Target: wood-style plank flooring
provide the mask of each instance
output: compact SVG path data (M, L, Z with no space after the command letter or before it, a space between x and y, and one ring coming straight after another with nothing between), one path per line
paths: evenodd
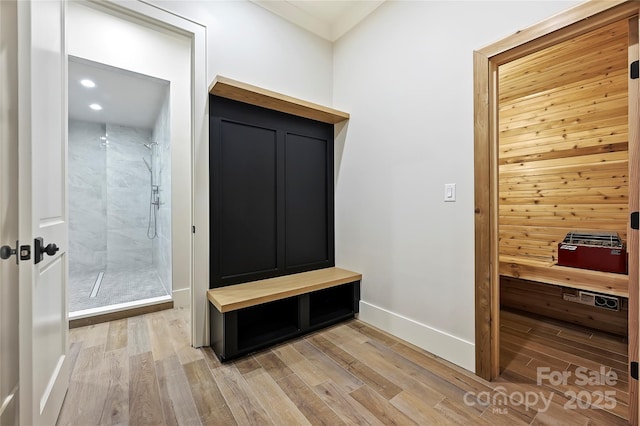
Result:
M349 321L232 362L221 365L210 348L194 349L189 346L188 311L179 308L70 330L71 357L74 364L69 390L58 421L59 425L95 425L99 424L138 425L334 425L349 424L490 425L556 424L606 425L627 424L621 418L601 410L582 409L564 410L564 399L553 397L547 410L540 402L521 405L516 396L544 392L548 399L551 390L523 381L489 383L458 367L356 320Z
M500 379L511 383L534 384L540 382L541 388L544 392L554 392L554 399L569 407L579 409L593 405L624 419L628 417L628 344L626 338L555 320L521 312L502 309L501 316L500 364L502 373ZM568 420L573 413L566 409L565 416Z

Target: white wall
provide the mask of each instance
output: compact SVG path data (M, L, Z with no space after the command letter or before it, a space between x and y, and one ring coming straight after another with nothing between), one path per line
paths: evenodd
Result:
M209 82L213 81L216 75L220 75L320 104L331 105L332 83L332 47L331 43L302 29L247 1L165 1L151 0L152 4L193 20L207 27L207 73Z
M151 0L153 4L207 26L207 74L210 82L218 74L349 112L352 116L347 128L339 128L336 165L336 246L337 264L363 273L361 318L467 368L474 370L473 147L473 96L472 51L580 2L572 1L457 2L453 1L387 2L334 45L307 32L246 1L171 1ZM457 203L442 202L444 183L457 183Z
M207 79L210 83L218 74L321 104L330 104L332 88L332 44L308 33L296 26L286 22L260 7L246 1L164 1L152 0L153 5L205 26L207 37ZM195 149L194 167L195 173L195 210L194 223L198 229L194 239L194 282L193 307L194 341L196 345L208 343L208 325L205 318L208 307L206 292L208 288L208 205L208 143L197 143ZM203 122L208 127L208 118Z
M384 3L362 23L334 45L334 107L351 113L343 146L337 147L336 222L336 264L363 273L361 313L360 318L471 370L475 368L474 329L473 72L473 51L578 3L574 1L458 2L451 1L399 2ZM457 183L457 202L443 203L444 183Z

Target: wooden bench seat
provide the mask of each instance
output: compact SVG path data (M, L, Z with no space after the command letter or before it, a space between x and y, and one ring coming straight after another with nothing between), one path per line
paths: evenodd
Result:
M353 317L359 309L361 274L343 269L333 267L211 289L207 295L209 302L211 347L222 362L275 344Z
M628 275L560 266L556 264L520 257L500 256L499 274L505 276L584 290L624 297L628 297Z
M305 272L267 279L212 289L208 291L208 300L222 313L260 304L278 300L361 280L362 274L335 267Z

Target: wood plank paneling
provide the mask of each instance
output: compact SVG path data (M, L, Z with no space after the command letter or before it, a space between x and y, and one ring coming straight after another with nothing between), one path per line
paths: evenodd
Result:
M618 312L567 301L562 298L563 289L559 286L506 277L502 277L500 295L502 307L508 307L592 328L620 335L626 336L628 323L627 298L621 298L621 308Z
M560 44L613 23L627 20L638 15L638 5L636 1L623 0L586 2L551 17L529 28L523 29L501 40L474 52L474 107L475 113L474 136L476 181L475 185L476 201L475 217L476 313L476 371L484 377L489 368L477 368L491 365L499 356L494 349L494 342L499 340L499 334L493 326L499 324L500 320L495 303L500 298L496 290L499 284L499 273L494 273L499 263L498 248L498 230L492 226L498 214L498 205L490 205L497 183L497 175L490 174L490 180L477 178L485 171L494 167L493 159L486 155L497 145L498 137L490 128L497 124L497 117L492 114L497 105L498 91L493 79L487 78L486 70L521 58L549 47ZM590 423L589 419L582 419L578 412L572 411L571 421L577 424ZM553 416L539 416L535 424L555 424ZM587 164L581 170L600 170L600 166ZM592 419L608 424L596 415ZM490 371L487 375L492 378L498 377ZM488 329L492 332L489 336L485 335ZM631 421L638 423L635 415ZM518 176L519 172L515 171L511 175ZM618 424L627 424L621 420ZM557 173L564 172L558 168Z
M627 64L628 22L622 20L499 66L498 138L499 256L513 264L521 263L539 262L540 268L556 264L558 244L570 230L606 230L618 233L626 241L629 208L628 77ZM519 268L506 267L506 262L501 262L500 273L519 277ZM560 272L572 275L571 268ZM618 294L627 290L616 287ZM600 291L608 291L606 284ZM574 285L580 285L574 276Z

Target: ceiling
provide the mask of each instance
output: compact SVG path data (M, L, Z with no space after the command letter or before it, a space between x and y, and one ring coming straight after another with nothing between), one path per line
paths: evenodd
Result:
M338 0L306 0L302 1L292 0L250 0L254 3L309 31L327 40L334 42L354 27L379 6L385 1L383 0L352 0L348 1Z
M169 82L148 76L90 61L70 56L69 61L68 108L69 118L83 121L114 124L137 128L152 129L169 88ZM86 88L79 83L83 79L90 79L97 85L92 88ZM94 103L101 105L103 109L99 111L94 111L88 107Z
M155 78L75 57L69 56L69 118L83 121L115 124L139 128L152 129L169 87L169 82ZM353 0L349 1L337 0L250 0L254 3L311 32L329 41L334 42L359 23L385 0ZM79 82L83 79L90 79L96 83L96 88L84 88ZM103 109L99 111L90 110L89 105L94 103L100 104Z

